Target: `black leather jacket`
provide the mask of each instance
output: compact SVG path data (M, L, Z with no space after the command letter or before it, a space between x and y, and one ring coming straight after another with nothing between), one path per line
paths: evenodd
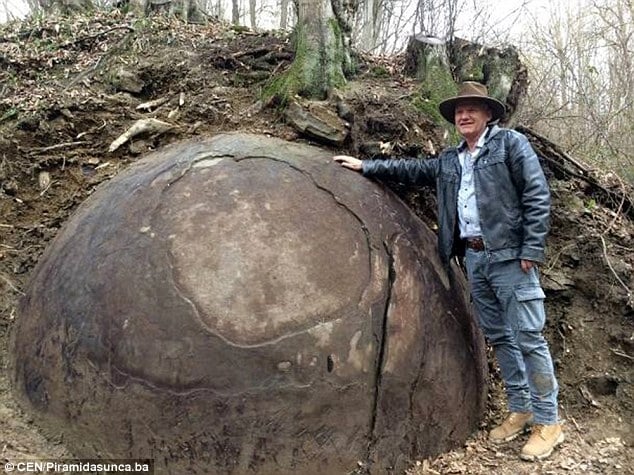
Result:
M485 248L491 262L519 259L542 262L544 257L545 240L549 229L550 195L547 182L537 157L525 136L513 130L492 126L483 146L474 163L474 180L476 191L476 199ZM449 147L435 159L399 159L363 161L363 176L392 180L407 184L426 185L436 183L439 221L438 245L441 260L447 264L453 255L464 256L464 243L459 237L457 210L457 202L461 173L457 147Z

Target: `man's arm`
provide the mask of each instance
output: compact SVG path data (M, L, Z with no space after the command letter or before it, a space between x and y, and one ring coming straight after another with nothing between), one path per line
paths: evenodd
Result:
M397 181L406 184L429 185L433 183L438 173L438 159L398 159L376 160L360 160L354 157L343 155L333 156L333 159L345 167L357 171L362 172L366 177Z
M550 194L547 182L537 156L531 146L526 137L514 131L511 137L509 151L510 168L521 200L523 232L523 242L519 258L524 261L531 261L526 264L522 263L522 269L526 271L532 267L531 262L543 262L544 256L545 243L550 224Z

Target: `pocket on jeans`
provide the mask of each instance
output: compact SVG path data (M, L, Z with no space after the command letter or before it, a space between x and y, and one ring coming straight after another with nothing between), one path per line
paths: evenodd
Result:
M545 298L545 294L540 286L522 286L514 289L514 294L516 305L516 311L515 320L518 330L529 331L542 331L545 321L545 313L543 301Z

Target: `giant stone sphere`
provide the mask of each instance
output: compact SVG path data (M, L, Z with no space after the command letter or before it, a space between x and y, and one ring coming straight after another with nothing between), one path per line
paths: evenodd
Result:
M68 447L79 457L154 458L158 473L345 474L362 462L375 474L402 468L414 457L429 456L461 444L476 427L484 405L485 360L481 338L470 316L463 279L439 263L434 234L388 189L332 162L329 151L256 135L226 134L203 141L182 143L145 157L102 187L80 207L41 258L21 303L13 337L13 380L17 397L47 432L61 432Z

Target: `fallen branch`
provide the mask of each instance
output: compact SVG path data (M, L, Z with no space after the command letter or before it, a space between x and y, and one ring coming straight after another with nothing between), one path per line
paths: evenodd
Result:
M587 176L592 168L588 166L575 159L557 145L542 135L529 128L521 126L517 126L515 129L523 134L532 136L537 139L543 143L548 145L558 155L581 171L583 175Z
M628 190L622 180L620 180L621 185L620 190L609 190L599 183L596 178L591 176L592 169L588 166L573 158L554 143L545 137L526 127L518 126L516 130L527 136L541 157L553 166L553 172L558 173L566 177L573 177L584 181L590 185L592 189L596 194L597 201L599 201L607 207L634 219L634 201L631 190ZM607 228L610 229L612 225Z
M136 110L144 110L149 111L155 108L157 108L166 103L170 101L170 95L161 98L146 102L141 104L136 107Z
M126 25L117 26L95 34L87 36L82 37L69 42L63 44L59 46L60 49L69 47L67 46L72 46L78 43L81 43L89 40L98 38L107 34L113 31L124 29L128 30L130 32L135 32L135 29L133 27Z
M564 246L556 253L554 257L550 259L552 261L551 262L546 270L547 271L548 271L552 270L557 263L559 259L563 252L572 247L576 246L575 242L568 244Z
M634 361L634 357L631 356L617 349L611 348L610 347L610 351L617 355L628 359Z
M21 295L24 296L25 294L11 282L11 280L2 273L0 273L0 279L2 279L12 290Z
M201 121L197 121L197 122L190 126L187 131L187 135L193 134L199 127L203 125L203 122Z
M137 121L125 132L115 140L111 144L107 152L114 152L122 145L134 137L146 133L160 135L174 128L174 125L152 118L142 119Z
M622 198L614 217L612 220L603 232L602 235L606 235L612 227L616 222L618 218L622 211L626 196L626 188L624 183L618 175L615 175L620 183Z
M605 241L603 235L598 235L602 243L603 251L603 255L606 262L608 266L612 273L619 283L624 289L629 303L632 301L632 293L631 291L618 275L612 266L607 254L607 249Z
M245 51L240 51L232 54L231 56L235 59L237 59L246 56L251 56L256 57L261 56L267 53L271 52L271 51L270 47L269 47L263 46L265 47L259 47L251 50Z
M54 145L45 147L39 147L28 149L27 148L27 152L45 152L62 148L71 147L86 144L90 142L86 141L77 141L75 142L67 142Z
M80 139L82 137L86 135L91 134L100 130L107 126L107 122L106 121L102 119L103 123L103 124L95 129L90 129L90 130L79 133L76 137L76 139Z
M573 424L575 427L577 431L581 433L582 431L580 427L574 418L575 417L569 416L568 412L565 407L565 406L562 405L562 408L564 413L566 417L566 420L570 420Z

